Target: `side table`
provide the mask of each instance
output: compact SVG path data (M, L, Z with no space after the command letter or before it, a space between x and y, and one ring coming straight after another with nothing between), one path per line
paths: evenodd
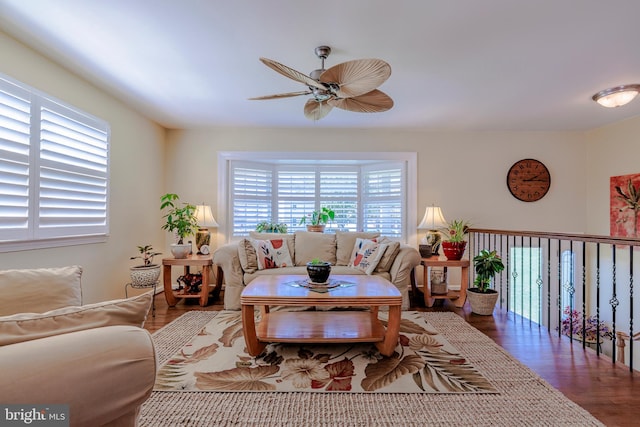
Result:
M173 308L182 298L199 298L199 302L200 306L207 306L210 289L210 273L212 269L212 255L201 255L193 254L184 259L168 258L162 259L163 271L163 280L165 297L169 306ZM171 270L172 266L182 266L184 269L184 275L189 274L190 267L202 267L202 283L200 292L197 294L192 294L177 290L172 290ZM214 292L219 293L221 285L221 280L216 280L214 287Z
M466 301L469 278L469 274L468 270L471 262L467 259L457 260L451 260L434 256L429 258L422 258L420 264L424 266L423 281L424 285L423 289L425 306L432 307L436 299L444 299L455 300L455 306L460 308L463 307ZM447 294L431 294L431 287L429 269L432 267L444 267L445 275L448 267L456 267L461 268L461 283L459 291L453 290L448 290Z

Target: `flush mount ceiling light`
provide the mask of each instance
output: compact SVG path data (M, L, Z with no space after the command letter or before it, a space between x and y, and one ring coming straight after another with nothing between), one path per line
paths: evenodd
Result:
M627 85L623 85L603 90L593 95L592 99L604 107L610 108L622 106L630 102L637 96L640 91L640 84L631 84Z

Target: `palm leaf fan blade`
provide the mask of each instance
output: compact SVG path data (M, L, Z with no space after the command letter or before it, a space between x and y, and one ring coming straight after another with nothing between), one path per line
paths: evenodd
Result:
M387 111L392 108L394 104L392 99L383 92L376 89L363 95L352 98L338 99L329 100L328 103L334 107L340 108L344 110L357 112L370 113Z
M314 99L310 99L305 103L304 110L304 114L306 118L316 121L326 117L333 107L326 102L320 102Z
M308 76L302 73L284 65L275 61L271 60L267 58L260 58L260 61L275 71L289 78L304 84L308 86L315 87L321 89L326 89L324 85L320 83Z
M367 93L375 89L387 80L391 73L391 68L389 64L384 61L377 59L362 59L358 60L348 61L334 66L325 71L319 78L321 82L330 83L337 83L340 87L336 94L339 98L347 98L359 96Z
M249 98L249 100L263 100L276 99L289 97L293 97L303 95L308 95L312 93L311 91L300 91L298 92L293 92L277 94L264 96L256 97Z

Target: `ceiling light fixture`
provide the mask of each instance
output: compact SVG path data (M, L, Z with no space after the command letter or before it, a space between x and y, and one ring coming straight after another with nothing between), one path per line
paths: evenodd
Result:
M637 96L640 91L640 84L631 84L627 85L623 85L603 90L593 95L592 99L604 107L610 108L622 106L630 102Z

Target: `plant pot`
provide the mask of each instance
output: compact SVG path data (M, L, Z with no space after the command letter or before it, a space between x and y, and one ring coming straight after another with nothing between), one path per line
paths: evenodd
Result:
M184 244L179 244L175 243L170 245L170 250L175 259L183 259L187 258L192 249L192 245L190 243Z
M318 232L323 233L325 230L325 224L321 224L317 225L307 225L307 231L312 232Z
M331 270L331 264L327 262L319 263L314 263L308 262L306 266L307 266L307 271L309 278L312 283L324 283L328 282Z
M143 265L132 267L130 269L130 274L131 282L133 286L145 287L149 287L154 285L157 281L160 275L161 270L160 265L156 264L152 264L147 266Z
M481 292L476 288L469 288L467 291L467 299L468 299L473 313L481 315L492 315L495 306L499 296L499 292L489 288L488 292Z
M448 260L461 260L464 254L466 247L467 241L457 242L451 242L443 241L442 246L444 254Z

